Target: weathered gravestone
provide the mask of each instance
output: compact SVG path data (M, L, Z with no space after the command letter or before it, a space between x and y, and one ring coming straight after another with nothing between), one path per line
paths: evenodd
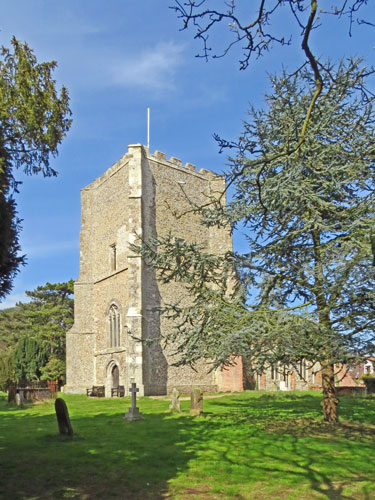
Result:
M23 393L21 392L17 392L15 395L15 401L17 405L18 406L22 406L23 398Z
M174 411L181 412L180 403L179 397L180 399L180 394L176 387L174 387L171 396L171 402L169 406L170 411Z
M65 435L73 436L73 431L70 420L67 407L65 401L61 398L57 398L55 402L55 410L60 434Z
M192 391L191 396L190 413L193 415L201 415L203 412L203 394L200 388L201 387L194 387Z
M132 383L132 385L130 389L129 389L131 393L131 404L132 404L127 413L126 412L124 418L129 421L133 421L142 419L143 417L142 413L140 413L138 408L136 406L136 393L139 392L139 388L136 388L136 383Z

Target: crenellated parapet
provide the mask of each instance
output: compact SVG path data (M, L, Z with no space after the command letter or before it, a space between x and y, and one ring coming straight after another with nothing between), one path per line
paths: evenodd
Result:
M149 151L147 147L142 146L146 155L148 159L164 164L173 168L181 169L203 177L209 180L222 178L223 177L211 171L202 168L198 171L196 166L188 162L183 165L181 159L172 156L167 160L166 154L157 150L153 154L149 153Z
M95 179L91 184L82 189L82 191L96 188L109 179L120 169L124 167L129 161L132 155L128 152L122 156L120 160L116 162L110 167L100 176Z
M177 168L210 181L214 180L216 181L225 179L222 176L211 171L201 168L199 171L196 166L188 162L183 165L181 159L171 156L168 160L166 154L157 150L152 155L149 151L149 149L141 144L134 144L128 146L128 152L126 153L100 176L82 190L95 189L114 175L121 168L127 165L133 156L135 154L139 154L140 148L147 159L167 166L168 167Z

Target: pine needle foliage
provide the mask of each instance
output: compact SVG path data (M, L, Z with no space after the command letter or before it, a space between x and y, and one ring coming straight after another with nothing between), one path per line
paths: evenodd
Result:
M73 306L74 302L72 297L74 284L73 279L63 283L46 284L26 293L31 300L27 303L19 303L14 307L0 311L0 344L3 349L4 361L0 366L0 379L10 379L11 375L5 375L15 370L17 380L50 380L65 379L66 333L73 324ZM14 362L9 365L8 361L9 357Z
M297 304L308 304L308 312L317 329L313 337L320 338L319 347L313 354L316 360L345 361L345 357L367 353L373 349L374 333L374 270L372 248L374 229L374 180L375 152L374 145L375 117L372 100L366 92L366 82L371 72L356 59L339 63L336 68L328 63L322 73L326 76L325 89L312 116L302 148L293 155L285 155L298 139L298 128L314 85L311 73L306 70L292 77L272 77L273 93L266 96L267 108L262 110L251 109L243 134L238 144L237 155L231 159L230 179L234 182L235 194L228 210L228 216L235 226L246 227L249 252L237 259L241 282L245 285L255 307L284 309Z
M13 37L11 41L11 48L1 47L0 52L0 300L12 289L12 282L21 265L25 263L25 257L19 254L20 248L19 244L20 220L17 216L14 194L18 191L19 183L15 176L15 169L21 169L28 175L41 173L45 176L55 176L58 172L50 166L50 158L58 154L58 146L63 140L71 125L68 93L66 88L57 89L53 74L57 65L55 61L38 63L33 52L26 43L22 43Z
M329 63L320 66L324 80L323 91L311 116L301 148L295 147L300 139L300 125L303 120L315 86L313 74L305 67L293 75L270 76L273 92L265 96L265 109L251 108L239 142L227 142L217 137L221 149L230 148L228 180L235 194L226 208L215 206L202 210L203 223L210 226L225 225L245 231L249 250L243 254L209 255L199 245L179 241L177 245L172 237L151 241L143 245L143 253L163 281L175 280L183 283L192 302L184 300L163 306L163 312L176 320L175 332L166 340L177 344L182 363L194 364L200 357L210 359L214 367L231 363L234 355L243 355L250 359L255 371L262 371L277 361L296 367L302 359L322 364L325 419L337 420L333 363L354 361L374 351L375 341L374 246L375 224L374 214L375 120L372 97L366 87L373 71L362 66L361 60L346 60L335 66Z
M68 282L58 283L46 283L46 285L39 286L33 291L26 292L26 295L32 299L28 305L27 312L27 319L30 326L30 331L39 341L50 357L61 359L65 361L65 338L66 332L70 329L73 324L73 317L74 301L72 297L74 288L74 280L69 280Z
M31 381L39 380L41 375L41 369L47 362L47 355L41 344L36 339L29 337L24 337L18 342L13 355L15 370L16 381Z

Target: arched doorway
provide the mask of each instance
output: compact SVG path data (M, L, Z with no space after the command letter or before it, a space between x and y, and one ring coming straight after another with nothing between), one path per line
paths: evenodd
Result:
M112 388L113 388L117 389L119 386L119 369L117 365L114 365L111 372L112 382Z

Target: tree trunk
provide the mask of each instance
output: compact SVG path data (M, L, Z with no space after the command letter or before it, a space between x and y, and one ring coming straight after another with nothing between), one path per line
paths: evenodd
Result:
M319 325L322 332L330 333L332 327L330 319L330 311L325 296L325 286L324 288L325 279L323 269L324 258L322 254L321 235L317 229L311 232L313 242L315 263L314 261L314 275L315 279L314 288L319 319ZM322 403L324 415L324 420L330 422L338 422L338 401L336 394L334 375L334 364L328 359L323 363L322 374L323 399Z
M323 398L322 404L324 413L324 420L330 422L338 422L338 405L339 401L336 396L336 392L334 376L334 364L327 364L322 370L322 376Z

